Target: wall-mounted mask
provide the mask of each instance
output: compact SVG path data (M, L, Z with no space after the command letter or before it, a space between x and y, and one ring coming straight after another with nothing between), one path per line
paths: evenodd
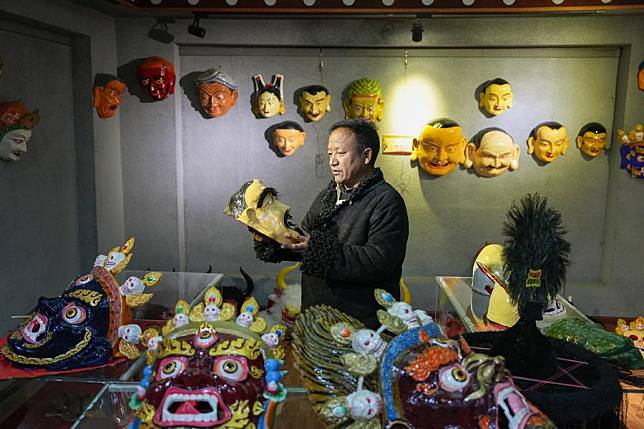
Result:
M430 319L421 326L411 327L404 324L386 324L388 312L378 310L378 319L384 325L370 336L377 343L384 340L378 336L385 329L394 333L393 339L386 344L383 352L356 350L354 343L360 332L364 332L359 323L345 314L327 306L308 307L298 318L294 330L292 348L297 364L315 410L329 427L386 427L390 428L503 427L518 429L553 426L547 417L525 399L515 385L501 358L473 352L464 339L455 340L443 337L438 326ZM317 353L308 353L314 347ZM377 289L375 298L380 302Z
M514 143L512 137L503 130L499 128L488 128L478 132L466 146L464 168L469 168L473 167L478 175L484 177L495 177L504 173L509 170L516 170L519 166L519 156L520 150L519 146Z
M137 76L140 83L147 94L156 101L162 100L174 93L175 82L176 78L173 65L168 61L160 57L148 57L137 67Z
M384 99L380 85L374 80L366 77L355 81L346 89L343 98L343 104L346 119L357 118L363 118L369 121L373 122L382 120L384 111Z
M326 87L319 85L313 85L302 88L298 102L300 111L307 120L315 122L323 118L325 114L331 110L331 96L329 91Z
M633 178L644 178L644 125L639 123L627 133L621 129L617 131L618 138L622 145L620 146L621 163L620 168L628 170Z
M266 236L282 244L291 242L284 236L288 232L295 233L294 226L291 220L290 207L286 205L277 199L277 191L273 188L267 187L258 179L254 179L243 184L241 188L231 196L228 206L224 210L224 214L230 216Z
M644 61L642 61L639 66L638 79L638 89L644 91Z
M93 105L96 109L97 114L101 118L109 118L113 117L121 101L121 96L127 87L120 81L115 79L102 86L98 85L94 87L93 94Z
M566 128L561 124L557 122L545 122L536 126L531 132L527 142L529 154L533 154L536 158L546 163L552 162L560 156L564 155L568 147L569 141Z
M238 95L238 86L232 78L222 71L213 68L205 71L194 80L198 90L201 105L205 114L210 117L219 117L224 115L230 111L237 101Z
M483 84L482 90L479 94L479 107L483 109L488 114L492 116L497 116L502 114L508 109L512 108L513 100L512 86L505 79L497 78L492 80L488 81Z
M267 118L273 117L278 114L283 115L285 111L283 99L284 89L284 76L279 74L275 75L270 83L265 83L261 74L255 74L253 78L254 87L253 102L254 109L257 116Z
M112 356L124 355L133 359L140 355L134 344L138 343L140 330L131 323L131 308L145 304L153 294L130 291L120 286L114 276L126 267L135 241L131 239L122 246L114 248L106 255L99 256L92 271L88 274L78 277L69 284L60 297L54 298L41 297L27 320L9 336L7 343L2 349L2 354L15 367L28 369L41 368L55 371L79 369L106 364ZM149 273L152 277L139 279L145 286L153 286L160 280L160 273Z
M0 104L0 159L9 162L15 162L19 160L23 154L27 152L27 145L31 139L32 129L40 120L40 116L37 109L31 112L27 108L21 101L18 100Z
M465 156L464 152L467 139L464 137L461 126L451 119L441 118L428 123L423 129L419 137L413 140L411 159L413 161L417 161L422 169L429 174L439 176L445 175L453 171L458 164L462 164L465 160Z
M286 372L281 370L282 361L275 357L273 350L255 332L231 321L205 321L202 313L191 311L187 323L167 333L154 349L148 351L148 365L144 371L144 376L130 402L137 415L136 427L154 428L165 427L207 427L212 428L255 427L269 428L270 414L276 403L285 399L286 391L280 380ZM280 331L282 339L286 329L281 325L272 332Z
M291 121L286 121L272 127L272 144L285 156L291 156L304 145L306 136L306 134L301 126L295 122Z
M583 154L591 158L599 156L606 147L607 143L607 132L604 126L598 123L592 122L583 126L576 137L576 144Z

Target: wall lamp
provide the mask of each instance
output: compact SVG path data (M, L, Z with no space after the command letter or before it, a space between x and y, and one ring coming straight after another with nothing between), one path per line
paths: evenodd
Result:
M412 37L412 41L414 42L418 42L422 41L424 29L421 23L420 18L417 18L416 22L414 22L411 29Z
M167 23L173 23L175 19L167 18L158 18L151 28L148 33L148 37L159 42L167 44L174 42L174 36L168 30Z
M206 33L206 29L202 27L200 27L200 16L195 14L194 19L191 25L188 26L188 33L195 36L200 38L204 38Z

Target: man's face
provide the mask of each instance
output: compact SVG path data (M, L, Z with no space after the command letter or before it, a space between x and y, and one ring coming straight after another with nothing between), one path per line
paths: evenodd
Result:
M487 177L495 177L505 173L509 168L514 168L512 164L517 160L519 153L519 148L512 141L510 136L502 132L494 130L485 134L482 139L479 148L474 152L472 161L474 169L480 176Z
M27 153L27 146L32 134L31 130L23 129L18 129L9 132L4 135L0 141L0 159L10 162L15 162L19 160L22 154Z
M121 101L121 95L124 90L124 86L120 84L114 84L111 82L104 87L94 87L94 105L100 118L111 118L115 113Z
M258 110L261 116L267 118L276 116L279 112L280 106L280 101L276 95L272 93L268 92L263 92L258 99Z
M331 96L324 91L320 91L314 95L306 91L303 91L300 98L300 109L309 120L314 121L319 121L324 116L326 112L330 111L330 106Z
M348 128L337 128L330 134L328 146L329 163L334 180L338 184L348 187L352 187L359 183L364 177L370 158L365 159L365 153L359 150L354 134Z
M238 92L229 88L221 83L216 82L212 83L203 83L199 85L199 89L200 101L204 111L209 117L219 117L225 115L235 104L238 96Z
M168 72L167 68L161 67L139 70L139 80L146 93L154 99L158 101L166 98L173 93L173 88L174 74Z
M506 84L500 85L494 84L490 84L479 96L479 106L483 108L488 114L495 116L499 115L508 109L512 107L513 98L511 84Z
M431 175L435 175L439 176L447 174L454 170L457 165L463 163L465 159L464 151L466 140L462 134L462 129L458 126L447 128L434 128L430 126L426 126L418 139L414 139L414 154L422 169Z
M273 131L273 143L284 156L292 156L304 143L306 134L303 132L296 129L277 129Z
M358 118L363 118L368 121L381 121L383 112L383 100L377 95L354 94L350 98L346 107L346 115L347 119Z
M555 130L547 126L541 126L537 131L535 139L530 138L528 141L529 150L527 151L531 154L533 153L537 158L545 162L551 162L565 153L568 145L568 139L565 126Z
M605 148L607 141L607 133L596 133L592 131L588 131L581 136L576 137L576 142L577 146L583 153L592 158L594 158L601 154L601 151Z

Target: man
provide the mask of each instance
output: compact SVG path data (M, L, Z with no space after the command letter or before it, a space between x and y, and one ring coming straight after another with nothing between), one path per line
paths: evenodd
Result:
M485 82L483 90L479 94L479 107L491 116L498 116L508 109L512 108L513 98L512 88L509 82L501 78L497 78L492 80Z
M197 87L202 107L205 114L210 117L221 117L230 111L237 101L238 95L237 84L232 78L222 71L213 68L205 71L198 76L195 80L195 84Z
M412 153L410 157L412 161L417 161L420 167L430 175L441 176L451 173L455 169L457 165L465 162L465 146L468 140L463 136L463 131L459 124L450 119L445 118L441 118L432 121L425 125L419 137L414 139Z
M408 236L408 219L404 201L395 189L384 180L382 173L375 165L379 149L379 138L374 125L363 119L339 121L331 127L328 145L329 163L334 180L314 200L302 223L303 234L291 233L286 235L294 243L278 246L275 242L256 235L255 249L260 259L271 262L283 260L301 260L302 280L302 307L318 304L327 304L356 317L372 328L379 326L376 313L380 307L375 300L373 290L379 287L386 290L399 300L399 284Z
M466 159L464 164L465 168L469 168L473 167L478 175L484 177L496 177L504 173L509 170L516 170L519 166L519 157L520 147L513 142L512 137L503 130L495 127L491 127L483 130L478 133L466 147L465 155Z
M299 107L305 118L310 121L316 122L322 119L327 112L330 112L331 98L329 91L326 87L319 85L311 85L302 89L299 98Z
M560 156L564 155L567 149L569 142L566 129L561 123L555 122L546 122L540 124L533 129L528 140L528 154L533 154L537 159L546 163L550 163Z

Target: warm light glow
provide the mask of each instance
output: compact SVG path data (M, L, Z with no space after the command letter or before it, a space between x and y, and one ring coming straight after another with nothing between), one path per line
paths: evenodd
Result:
M385 112L385 117L389 125L387 129L389 133L417 136L423 127L427 122L440 116L442 112L439 107L443 104L442 98L440 92L433 86L429 77L425 76L410 76L404 77L393 86L393 98L390 103L386 99Z

